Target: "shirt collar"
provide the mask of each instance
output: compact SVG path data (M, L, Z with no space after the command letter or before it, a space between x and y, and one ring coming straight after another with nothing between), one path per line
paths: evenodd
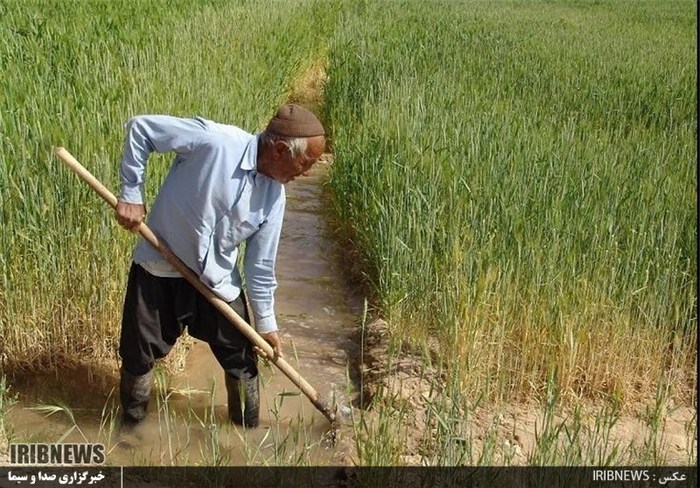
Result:
M258 147L259 135L256 135L250 139L243 156L241 163L241 169L248 171L252 170L256 170L257 164L257 151Z

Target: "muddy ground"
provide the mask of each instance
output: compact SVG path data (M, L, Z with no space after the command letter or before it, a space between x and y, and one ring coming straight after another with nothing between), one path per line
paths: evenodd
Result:
M404 351L392 360L389 368L390 333L388 325L381 320L376 320L364 326L362 351L356 349L352 365L360 371L355 377L355 393L345 399L347 405L354 403L355 429L348 416L338 432L337 442L331 454L317 459L320 464L358 466L364 463L356 449L356 432L362 437L366 434L359 426L360 417L370 426L375 425L383 419L391 421L398 457L392 461L400 465L427 465L433 462L434 448L430 441L435 438L438 426L434 415L430 415L430 404L436 401L442 393L439 387L445 381L436 369L424 366L425 362L419 355ZM540 406L524 404L482 407L463 414L467 424L466 440L455 439L455 442L470 442L474 462L488 449L490 453L491 464L529 465L544 421L544 412ZM695 409L688 406L667 409L658 442L666 465L685 465L696 462L697 442ZM611 431L611 442L623 447L633 444L643 447L649 431L643 419L644 410L631 410L619 416ZM8 465L8 443L0 428L0 465ZM209 361L199 369L195 363L193 376L197 377L197 370L213 369L216 365L203 354L200 360ZM555 422L563 422L570 411L563 410L557 413ZM590 427L596 423L590 416L584 421ZM589 405L588 412L596 412L595 405ZM220 398L215 403L225 405L225 398ZM406 406L400 412L395 409L398 404ZM315 429L320 436L324 429ZM226 414L221 412L222 421Z

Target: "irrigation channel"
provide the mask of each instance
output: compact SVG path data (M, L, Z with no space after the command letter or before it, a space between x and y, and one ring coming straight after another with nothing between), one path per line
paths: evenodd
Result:
M205 343L190 338L184 369L173 375L159 374L146 420L133 431L125 432L120 429L116 409L118 401L116 375L102 376L80 371L57 377L17 379L12 387L19 398L8 414L14 442L100 442L107 448L107 465L266 464L338 464L348 459L353 444L351 427L342 428L336 443L329 440L329 423L282 373L261 361L261 420L259 428L243 431L228 423L223 372ZM333 399L347 413L354 393L352 364L358 348L352 338L360 309L358 297L346 285L337 248L330 235L322 192L322 183L330 165L329 158L322 158L308 175L287 185L287 206L277 265L276 311L287 361L326 399ZM64 407L50 415L51 407Z

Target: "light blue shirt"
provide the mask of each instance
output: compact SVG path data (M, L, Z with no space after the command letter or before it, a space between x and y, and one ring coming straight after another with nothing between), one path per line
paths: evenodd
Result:
M285 205L285 193L283 184L256 171L258 137L234 126L220 124L201 118L185 119L160 115L145 115L131 118L126 125L127 132L120 172L122 186L120 200L130 203L142 203L147 161L152 152L175 152L176 156L155 201L147 213L147 224L164 244L200 277L201 281L226 302L231 302L240 295L242 280L236 264L239 244L246 242L243 264L247 293L258 332L263 333L277 330L274 308L274 292L277 286L274 269ZM142 238L135 247L133 259L136 264L165 264L165 259Z

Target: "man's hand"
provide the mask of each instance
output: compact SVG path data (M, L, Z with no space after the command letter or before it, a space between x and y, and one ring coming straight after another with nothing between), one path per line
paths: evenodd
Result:
M278 357L282 357L281 346L281 342L277 331L273 331L268 333L260 334L263 339L273 348L274 358L269 358L267 354L260 348L256 346L254 348L257 354L266 359L273 359Z
M144 204L132 204L120 201L118 201L115 213L116 219L120 226L133 232L137 232L138 227L143 220L146 214L146 209Z

